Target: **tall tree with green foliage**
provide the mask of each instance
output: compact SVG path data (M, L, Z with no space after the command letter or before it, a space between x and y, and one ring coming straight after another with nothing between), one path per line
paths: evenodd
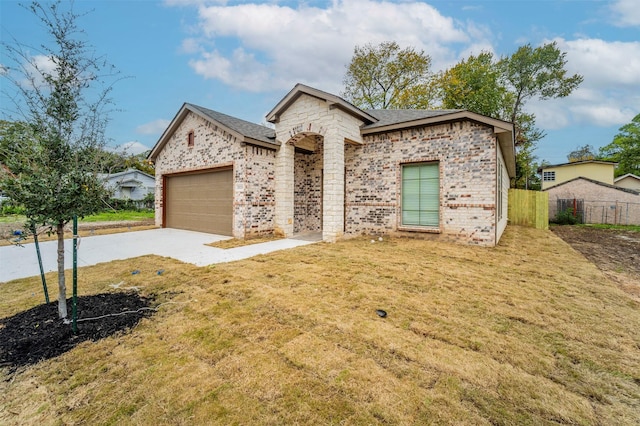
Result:
M523 153L532 152L540 139L544 136L544 132L535 127L535 116L531 114L524 114L524 108L527 102L532 99L539 99L543 100L566 97L582 83L583 78L580 74L569 75L565 67L567 62L565 53L558 48L556 42L551 42L535 48L528 44L521 47L511 55L503 58L497 63L506 86L512 96L508 120L514 123L516 134L516 187L526 187L529 179L528 171L531 167Z
M566 68L566 54L560 51L555 43L548 43L535 48L528 44L521 47L513 54L496 61L491 53L485 52L462 61L440 75L437 84L443 108L461 108L514 123L515 129L516 161L516 187L524 188L529 187L530 180L536 176L533 152L538 141L544 137L544 132L536 127L535 115L525 111L526 103L532 99L548 99L566 97L579 86L583 79L579 74L569 76Z
M579 146L574 150L570 152L567 156L568 162L574 162L590 160L594 160L598 157L593 147L593 146L586 144L582 146Z
M439 74L436 84L443 109L466 109L473 112L495 118L504 119L510 109L511 97L502 81L500 71L496 64L493 54L489 52L483 52L476 56L472 55L449 69Z
M378 45L368 44L362 47L356 46L354 50L354 54L343 81L344 89L342 96L360 108L383 109L428 108L433 98L430 67L431 59L423 50L419 52L410 47L403 49L395 42L384 42Z
M81 17L72 10L73 4L61 1L42 3L35 1L27 7L43 25L51 39L50 44L41 46L38 59L30 54L33 48L14 40L2 44L9 62L2 76L15 85L14 114L18 113L20 123L10 127L10 131L3 134L11 139L2 142L2 147L9 147L3 158L4 163L0 175L0 188L15 202L24 206L28 220L27 229L35 225L48 227L58 236L58 312L60 318L67 318L66 291L64 268L64 227L74 216L83 217L99 210L108 194L97 174L100 170L101 156L97 154L105 144L104 134L108 116L109 94L112 86L103 80L116 76L111 67L102 59L94 56L92 48L83 38L76 21ZM41 66L43 57L49 66Z
M502 59L498 64L508 88L514 96L510 120L516 123L517 116L522 110L527 101L536 98L544 100L565 97L572 93L583 81L583 77L577 73L569 77L565 68L567 62L565 53L558 48L556 42L551 42L535 48L528 44L521 47L513 54Z
M612 142L604 147L600 148L600 155L608 160L617 162L618 165L615 171L616 177L630 173L640 177L640 113L633 118L631 122L621 127L618 134L614 137Z

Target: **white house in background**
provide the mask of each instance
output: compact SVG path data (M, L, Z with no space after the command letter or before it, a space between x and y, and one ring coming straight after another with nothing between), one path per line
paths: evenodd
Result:
M107 188L113 191L113 198L119 199L142 200L150 193L154 195L155 189L155 177L136 169L131 168L125 171L117 173L100 175L105 180Z
M640 176L633 174L629 173L618 177L614 179L614 185L620 187L640 191Z

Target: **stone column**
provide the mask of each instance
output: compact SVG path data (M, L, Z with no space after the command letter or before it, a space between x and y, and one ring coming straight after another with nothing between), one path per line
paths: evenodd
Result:
M340 133L338 128L334 127L327 131L324 138L324 157L323 202L323 241L334 242L343 235L344 225L344 140Z
M294 146L287 143L282 143L276 154L275 177L275 199L276 203L275 214L275 234L289 237L293 234L294 224Z

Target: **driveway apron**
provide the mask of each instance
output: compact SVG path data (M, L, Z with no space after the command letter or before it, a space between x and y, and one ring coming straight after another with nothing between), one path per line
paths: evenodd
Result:
M314 241L299 239L284 239L229 249L216 248L204 245L231 238L226 236L166 228L97 236L84 237L79 240L78 253L78 266L82 267L101 263L153 254L172 258L199 266L245 259L257 255L313 243ZM35 244L29 244L0 247L0 282L38 275L39 269ZM57 271L57 240L39 243L45 272ZM72 240L65 240L65 269L72 268Z

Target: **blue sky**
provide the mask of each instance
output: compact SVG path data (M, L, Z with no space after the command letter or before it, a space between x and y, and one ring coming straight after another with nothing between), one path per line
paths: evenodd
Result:
M569 152L579 146L589 144L597 148L610 142L619 129L640 112L640 8L635 0L597 1L577 0L557 1L481 0L391 1L359 0L310 1L116 0L76 0L74 10L79 13L91 11L77 22L98 54L103 55L128 78L117 83L112 94L118 110L112 113L107 135L115 146L131 146L131 152L152 147L184 101L190 102L253 122L262 123L266 114L298 81L335 94L340 94L345 69L356 45L394 40L404 47L411 46L431 55L434 71L443 70L471 54L486 50L498 56L512 54L521 44L530 43L535 46L554 40L567 53L569 72L582 74L585 82L570 97L558 100L530 101L525 109L536 114L538 126L547 133L536 151L539 160L562 164ZM0 0L0 37L8 44L14 38L33 47L48 41L40 23L15 0ZM11 106L5 94L11 91L6 78L1 78L0 115L10 119ZM7 58L2 54L0 65L7 65ZM34 48L30 53L36 56L40 53Z

